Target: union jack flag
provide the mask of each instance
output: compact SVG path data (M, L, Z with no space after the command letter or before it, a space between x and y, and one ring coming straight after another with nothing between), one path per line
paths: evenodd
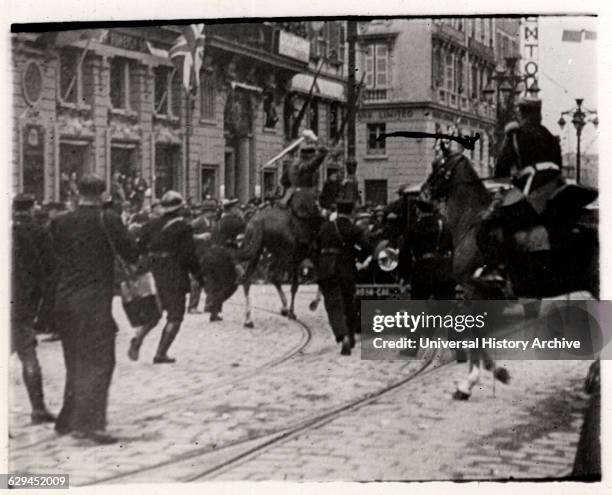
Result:
M182 73L182 80L185 90L189 93L195 91L199 86L200 82L199 75L203 59L205 38L204 31L204 24L191 24L182 28L182 33L177 39L175 43L169 51L170 58L176 66Z

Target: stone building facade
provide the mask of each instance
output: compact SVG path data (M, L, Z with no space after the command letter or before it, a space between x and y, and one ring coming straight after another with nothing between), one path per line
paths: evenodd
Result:
M345 110L346 62L345 23L338 21L321 22L213 24L206 26L206 46L200 86L191 104L190 120L187 97L167 52L181 32L179 26L146 26L52 33L14 33L12 39L13 99L13 190L34 193L39 201L64 200L81 175L90 171L105 177L109 186L116 171L130 177L140 173L151 188L153 199L169 189L178 190L197 201L209 195L216 198L237 197L242 201L270 193L277 187L283 168L291 157L264 168L264 164L295 138L304 127L314 128L325 144L338 148L322 168L321 179L343 162L341 123ZM313 89L309 106L304 104ZM186 157L187 138L190 152ZM304 117L296 124L300 112Z
M489 175L492 164L492 143L494 134L496 114L495 104L487 101L482 92L495 68L507 56L519 56L519 20L488 18L442 18L438 19L404 19L376 20L358 24L359 68L358 79L362 78L365 84L357 118L357 144L358 176L365 201L383 203L393 200L398 187L405 184L419 184L427 177L434 154L434 139L389 138L385 141L376 141L378 135L395 131L450 132L458 127L462 134L481 135L473 151L464 151L472 160L481 176Z

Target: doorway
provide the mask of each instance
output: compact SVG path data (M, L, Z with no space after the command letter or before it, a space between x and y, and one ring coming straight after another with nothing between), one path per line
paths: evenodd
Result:
M90 171L91 147L89 141L72 141L68 142L61 142L59 146L60 201L65 202L75 197L78 193L78 183L82 176Z
M157 144L155 152L155 194L158 199L162 197L164 193L170 190L177 190L178 184L178 176L181 165L181 150L180 145L168 144Z

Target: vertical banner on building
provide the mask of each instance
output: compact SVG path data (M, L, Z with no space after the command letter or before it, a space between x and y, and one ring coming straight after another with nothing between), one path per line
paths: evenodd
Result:
M533 17L527 17L522 20L520 29L521 49L522 58L521 63L522 73L526 75L525 84L525 91L532 87L538 87L537 81L538 77L539 38L538 16Z

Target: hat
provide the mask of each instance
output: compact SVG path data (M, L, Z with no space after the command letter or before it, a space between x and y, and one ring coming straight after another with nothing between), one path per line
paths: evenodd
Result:
M227 199L227 198L223 200L222 205L223 209L226 210L231 208L239 204L239 200L237 198Z
M35 201L35 197L30 194L21 193L16 195L13 199L13 207L15 210L22 211L28 210L34 206Z
M391 212L387 214L386 219L389 220L395 220L399 217L398 216L395 212Z
M337 210L339 214L351 214L353 210L354 206L354 202L352 201L344 200L341 200L337 201Z
M105 191L106 187L105 181L99 176L95 174L85 174L80 180L78 184L79 193L85 196L99 196Z
M518 101L518 106L522 108L541 109L542 105L542 101L538 98L533 96L527 95L522 95Z
M379 205L374 208L374 213L376 214L380 213L384 213L385 209L385 207L383 205Z
M317 147L316 143L311 141L305 140L300 146L300 152L304 152L308 153L316 151Z
M363 220L368 220L371 218L371 214L366 212L358 213L355 219L356 221Z
M203 201L201 209L202 212L213 212L217 210L217 202L211 199L207 199Z
M174 212L178 210L184 206L184 200L181 194L175 191L170 190L166 192L163 196L161 200L161 205L166 213Z

